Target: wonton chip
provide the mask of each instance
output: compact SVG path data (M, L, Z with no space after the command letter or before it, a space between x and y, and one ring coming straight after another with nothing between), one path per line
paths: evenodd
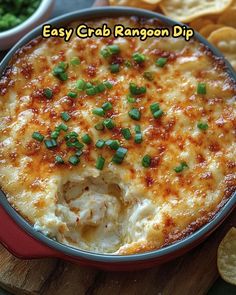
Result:
M210 42L218 48L225 56L229 61L235 70L236 70L236 29L229 27L223 27L211 33L208 39L209 43Z
M209 19L203 18L198 18L189 23L190 27L191 27L195 30L200 31L200 29L210 24L214 24L212 23L214 22Z
M151 4L157 4L162 0L142 0L139 2L145 2Z
M232 0L213 0L209 1L201 0L195 1L197 0L165 0L161 1L160 5L165 14L170 17L177 20L184 22L188 22L192 20L197 18L197 17L209 14L216 14L221 12L227 9L232 2Z
M219 245L217 256L217 264L219 272L221 276L225 281L230 283L236 285L236 228L231 228Z
M233 0L231 6L230 4L230 8L236 9L236 0Z
M231 8L229 9L228 9L219 17L217 22L220 24L224 24L223 25L232 27L236 28L236 9L232 8Z
M200 29L199 33L206 38L208 38L212 32L213 32L223 27L224 27L224 25L218 24L211 24L207 25Z
M138 8L142 8L151 10L155 10L156 7L157 9L158 3L159 2L161 1L154 1L148 0L150 1L134 0L109 0L110 4L110 5L117 6L129 6Z

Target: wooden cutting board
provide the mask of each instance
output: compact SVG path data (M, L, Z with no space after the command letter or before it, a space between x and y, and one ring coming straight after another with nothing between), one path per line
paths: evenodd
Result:
M206 241L195 249L183 256L169 263L146 270L126 273L114 273L95 270L91 268L86 268L56 259L21 260L14 257L0 245L0 286L15 294L41 294L50 295L99 294L103 295L130 294L128 295L137 294L184 295L205 295L218 276L216 265L216 255L218 246L221 240L231 226L236 226L236 215L234 211L224 224ZM106 0L96 1L96 5L103 5L108 4Z

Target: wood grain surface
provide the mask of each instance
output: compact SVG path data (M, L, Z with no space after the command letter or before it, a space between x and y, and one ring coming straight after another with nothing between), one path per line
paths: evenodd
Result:
M123 272L110 272L100 271L90 268L83 267L56 259L24 260L17 259L10 254L0 245L0 285L15 294L71 295L76 294L99 294L103 295L130 294L139 294L186 295L205 295L218 276L216 265L216 255L218 246L221 240L226 233L232 226L236 226L236 215L234 211L224 224L218 229L202 244L187 254L172 261L166 264L142 271L122 273Z
M204 243L185 255L166 264L142 271L124 273L118 272L106 272L84 267L56 259L22 260L16 258L0 245L0 286L15 294L28 294L59 295L102 294L100 295L133 294L186 295L205 295L209 289L218 277L216 265L216 255L218 246L221 240L230 227L236 226L236 212L234 211L224 224L211 235ZM96 0L94 6L108 5L108 0Z

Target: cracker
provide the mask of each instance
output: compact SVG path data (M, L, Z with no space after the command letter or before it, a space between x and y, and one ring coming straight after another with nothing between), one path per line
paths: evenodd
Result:
M233 0L230 6L230 8L236 9L236 0Z
M218 19L217 23L236 28L236 9L232 8L227 9L221 16L220 14L220 17Z
M204 27L200 29L199 33L206 38L208 38L213 31L214 33L214 31L223 27L224 27L224 25L218 24L211 24L207 25Z
M208 38L209 42L210 42L218 48L225 56L229 61L235 70L236 70L236 29L229 27L224 27L212 32Z
M151 4L157 4L162 1L160 0L142 0L142 2L145 2Z
M195 30L200 31L200 29L210 24L213 24L213 21L209 19L205 18L198 18L189 23L190 27L191 27Z
M159 1L160 3L160 0L157 2L158 1L147 0L149 1L137 0L109 0L110 5L117 6L129 6L139 8L147 9L151 10L155 10L157 8L158 4Z
M198 17L201 16L209 14L216 14L221 12L225 10L229 7L232 2L232 0L212 0L208 1L202 0L164 0L159 4L165 14L170 17L179 21L185 22L189 22Z
M236 228L231 228L222 241L219 246L217 254L217 264L219 272L221 276L225 281L230 283L236 285Z

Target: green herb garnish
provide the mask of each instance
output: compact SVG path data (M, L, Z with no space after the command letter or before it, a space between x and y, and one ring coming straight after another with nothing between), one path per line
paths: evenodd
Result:
M175 167L174 170L176 173L180 173L181 172L186 168L188 168L188 166L186 162L181 162L179 166Z
M146 168L150 167L151 163L151 156L147 155L145 155L142 160L142 166Z
M164 67L164 66L167 62L167 58L161 57L162 58L158 58L156 61L156 65L159 67Z
M104 168L105 160L102 156L99 156L97 159L96 164L96 168L100 170L102 170Z
M198 83L197 88L197 94L203 95L206 94L206 84L204 83Z
M131 139L132 136L129 128L125 128L121 129L121 132L124 138L127 140Z
M146 87L144 86L139 87L134 83L130 83L129 86L130 93L134 95L140 95L146 93Z
M44 137L41 133L37 132L33 132L32 137L34 139L40 142L42 142L44 139Z
M207 130L209 126L208 125L207 123L199 122L197 125L197 127L201 130Z
M132 119L137 121L140 120L141 116L141 115L140 111L136 108L132 108L134 109L131 109L128 113L130 117L131 119L132 117Z

